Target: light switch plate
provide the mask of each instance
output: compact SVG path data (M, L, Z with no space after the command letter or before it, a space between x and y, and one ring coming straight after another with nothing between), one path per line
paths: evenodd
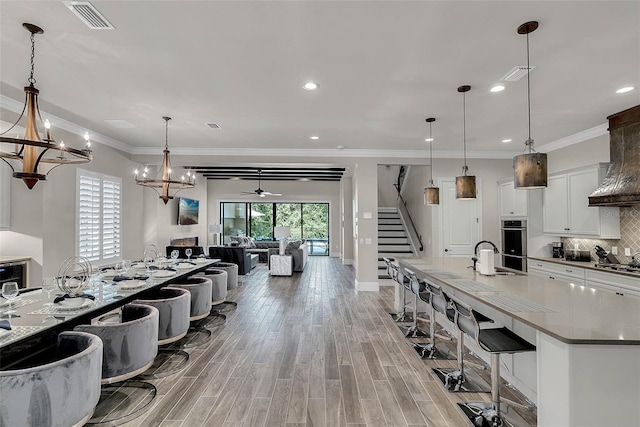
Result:
M372 212L363 212L363 218L366 219L372 219Z
M612 246L611 248L611 252L613 255L617 255L618 254L618 250L617 246Z
M365 240L365 244L369 245L372 244L372 239L370 238L366 238Z
M630 248L625 248L624 251L625 256L626 256L630 257L631 255L631 253Z

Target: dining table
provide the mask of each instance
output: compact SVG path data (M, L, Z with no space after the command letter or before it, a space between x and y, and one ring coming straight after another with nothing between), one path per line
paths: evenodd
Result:
M11 311L7 301L0 297L0 320L8 320L11 326L10 330L0 329L0 370L11 370L36 365L50 359L54 352L59 332L71 330L81 324L88 324L97 318L141 297L159 288L179 282L185 278L205 270L221 259L201 259L181 260L150 269L146 267L138 269L133 267L126 272L126 277L115 274L113 269L94 272L87 287L83 290L85 297L79 306L71 306L57 301L63 297L63 292L57 289L50 296L40 288L24 288L18 297L11 300Z

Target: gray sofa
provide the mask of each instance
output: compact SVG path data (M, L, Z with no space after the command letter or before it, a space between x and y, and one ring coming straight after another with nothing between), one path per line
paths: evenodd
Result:
M291 249L289 248L285 249L285 254L292 255L293 265L293 272L302 272L306 265L308 257L307 250L307 246L304 242L299 248L295 249ZM279 254L279 248L269 248L269 260L271 255L275 255Z

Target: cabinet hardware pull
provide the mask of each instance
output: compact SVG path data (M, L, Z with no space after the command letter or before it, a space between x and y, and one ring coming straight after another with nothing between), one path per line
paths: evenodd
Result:
M549 276L549 278L555 280L555 277L553 276Z

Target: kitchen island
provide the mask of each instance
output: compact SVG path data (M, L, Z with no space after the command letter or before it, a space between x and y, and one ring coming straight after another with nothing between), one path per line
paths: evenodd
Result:
M640 426L640 298L621 298L612 294L536 276L518 275L483 276L469 268L471 261L466 258L434 258L430 259L399 259L400 266L411 269L423 279L441 285L445 291L463 300L480 312L494 319L496 323L490 327L506 326L537 345L536 356L524 354L502 357L509 375L504 375L537 403L539 426Z

